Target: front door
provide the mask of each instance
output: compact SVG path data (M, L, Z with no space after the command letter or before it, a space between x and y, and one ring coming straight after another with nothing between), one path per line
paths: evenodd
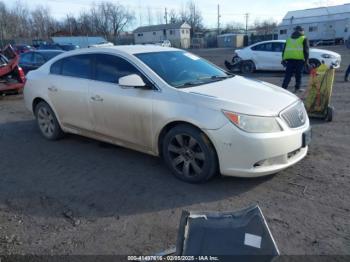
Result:
M271 58L273 57L272 47L272 43L263 43L252 47L253 61L256 63L257 69L264 70L273 70L274 67L273 62Z
M134 145L141 147L146 151L151 149L153 140L152 131L152 111L154 90L150 89L130 88L124 88L118 85L119 78L130 74L137 74L142 75L134 66L124 59L114 55L104 54L96 54L94 65L94 81L91 81L89 88L89 97L93 119L94 131L110 139L115 139L123 143Z

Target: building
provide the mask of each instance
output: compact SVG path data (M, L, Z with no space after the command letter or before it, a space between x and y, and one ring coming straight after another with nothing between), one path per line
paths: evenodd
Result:
M76 36L56 36L58 37L53 37L51 38L54 43L65 45L63 44L70 44L77 45L82 48L89 47L87 46L95 45L107 42L104 37Z
M158 43L165 40L169 40L173 47L184 48L189 48L191 41L190 32L191 26L185 22L179 22L181 23L162 24L158 25L146 26L140 27L134 30L134 38L135 44L151 44Z
M306 35L312 44L321 41L343 42L349 36L350 24L350 4L344 4L335 6L315 8L302 10L292 11L287 13L278 27L278 39L286 39L293 32L293 28L297 25L303 26Z
M227 34L218 35L217 38L217 46L220 48L240 48L244 46L244 34L227 33Z

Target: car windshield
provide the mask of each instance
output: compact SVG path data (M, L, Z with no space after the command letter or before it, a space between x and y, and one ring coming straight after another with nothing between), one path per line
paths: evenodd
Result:
M204 84L225 79L234 76L226 72L203 59L192 54L182 51L166 51L164 52L156 52L135 54L137 57L148 66L165 81L170 85L177 88L181 88Z

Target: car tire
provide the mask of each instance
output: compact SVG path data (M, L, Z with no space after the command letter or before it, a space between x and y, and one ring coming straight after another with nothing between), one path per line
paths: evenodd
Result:
M171 129L164 137L162 145L162 154L165 162L174 175L181 180L190 183L202 183L213 177L217 172L218 168L218 164L216 152L213 146L205 134L196 128L188 125L178 125Z
M330 106L329 107L328 105L325 119L327 122L331 122L333 119L334 112L334 108Z
M241 66L241 72L244 74L254 73L256 67L255 66L254 62L249 60L247 61L242 61Z
M37 104L35 108L35 115L36 119L39 129L44 137L49 140L57 140L63 137L64 133L61 128L53 111L49 105L46 102L42 101Z

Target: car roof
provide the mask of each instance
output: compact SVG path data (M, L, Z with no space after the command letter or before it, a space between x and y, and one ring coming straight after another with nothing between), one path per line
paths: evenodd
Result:
M271 43L284 43L287 41L285 40L270 40L266 41L263 41L252 44L251 46L254 46L258 44Z
M174 48L158 46L156 45L124 45L120 46L116 46L96 47L84 48L70 51L66 52L70 54L91 53L95 53L97 52L101 53L105 52L114 53L112 52L119 53L124 53L132 55L142 53L164 52L171 51L182 51L182 50Z

